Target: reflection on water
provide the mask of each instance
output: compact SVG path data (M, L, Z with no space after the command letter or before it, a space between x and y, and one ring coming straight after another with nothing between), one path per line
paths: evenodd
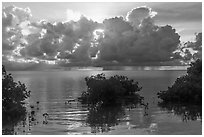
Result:
M121 105L118 105L114 107L99 107L95 108L95 107L89 109L89 110L86 121L91 128L91 133L106 132L110 130L112 126L114 126L118 125L119 122L122 116L123 118L125 114L124 110Z
M183 121L188 122L190 120L199 120L197 119L201 120L202 118L202 106L198 106L187 104L171 104L159 103L158 105L165 110L169 111L167 112L172 112L177 115L181 116Z
M185 74L185 71L71 71L47 72L29 71L23 72L20 71L16 72L11 72L13 75L15 80L18 80L26 84L31 93L31 97L28 101L30 105L27 107L28 111L27 119L18 123L18 125L14 127L14 132L17 134L45 134L50 135L58 134L56 135L65 134L201 134L202 125L199 118L187 122L183 122L182 117L184 108L175 107L175 108L165 109L157 105L158 100L156 93L161 90L164 90L173 83L178 76ZM139 94L145 98L143 102L150 104L146 110L144 106L132 107L129 102L128 107L121 106L104 108L93 109L74 100L75 99L80 96L82 91L87 89L84 78L87 76L98 74L103 72L106 76L110 76L118 74L126 76L129 78L139 82L139 85L143 87ZM194 109L193 111L184 110L193 115L198 110ZM46 120L43 114L48 113ZM69 100L73 100L72 102L66 103Z
M18 134L15 132L15 128L14 127L20 122L25 120L26 118L26 108L22 107L21 108L22 110L15 111L15 113L9 112L7 112L3 111L2 114L2 127L3 125L2 131L2 133L3 135L7 135Z

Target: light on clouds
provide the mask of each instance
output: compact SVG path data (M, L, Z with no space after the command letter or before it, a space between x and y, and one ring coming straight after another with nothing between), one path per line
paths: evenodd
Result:
M143 65L149 63L158 65L163 64L175 64L179 62L188 62L193 57L198 57L202 54L200 40L201 34L198 32L202 31L197 27L196 39L187 46L188 50L182 50L181 46L182 44L182 36L187 33L187 29L191 27L187 21L182 25L175 21L176 27L175 27L169 23L162 22L162 26L159 22L158 17L164 17L165 12L157 8L152 8L148 6L137 6L131 9L122 15L118 13L118 16L108 16L107 7L98 8L94 7L87 10L90 12L83 13L78 9L75 10L70 8L65 10L66 21L50 21L49 19L43 18L39 20L34 20L32 14L32 8L24 8L12 6L3 7L2 26L2 49L5 63L6 61L22 63L31 62L35 63L38 62L57 65L59 61L62 64L72 63L89 65L90 62L100 64L107 64L116 63L124 65ZM118 9L112 9L112 11L123 10L120 8ZM201 12L201 10L193 13L195 14ZM98 21L107 16L103 21ZM56 8L55 10L56 14L59 8ZM188 54L189 50L192 54ZM88 16L85 14L90 13ZM174 16L172 15L172 21ZM200 19L196 19L195 22Z
M66 13L67 17L67 21L75 21L75 22L79 20L82 15L81 13L68 9L67 9Z

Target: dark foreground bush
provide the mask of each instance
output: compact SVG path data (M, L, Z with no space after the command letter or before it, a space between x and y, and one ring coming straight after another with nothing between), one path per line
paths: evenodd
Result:
M7 73L4 66L2 66L2 110L3 128L6 124L6 126L10 124L15 125L18 121L23 119L25 118L26 110L24 106L24 100L30 96L30 91L27 91L25 85L20 82L18 82L18 83L14 81L12 75Z
M87 77L85 79L87 86L87 91L83 92L81 97L80 98L82 101L82 103L86 103L94 105L111 105L117 103L121 103L123 99L128 98L133 98L139 102L143 99L141 98L137 92L141 90L141 87L138 86L138 82L134 82L134 81L129 79L125 76L120 76L116 75L111 77L108 79L104 76L106 75L102 73L95 76Z
M202 105L202 60L197 59L199 60L196 61L191 63L190 66L187 70L187 75L185 75L181 77L176 79L175 83L170 87L169 86L167 91L161 91L158 93L158 97L163 100L163 102L167 103L171 102L176 103L187 103L191 104Z

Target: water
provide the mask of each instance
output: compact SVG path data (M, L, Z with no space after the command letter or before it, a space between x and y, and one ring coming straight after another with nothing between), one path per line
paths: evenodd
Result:
M11 72L15 80L18 80L26 84L27 88L31 91L31 98L28 100L29 104L34 106L34 108L27 107L29 111L35 111L35 120L23 124L20 122L14 129L16 134L45 134L50 135L58 134L56 135L65 134L202 134L202 123L200 118L196 116L195 120L191 118L187 119L184 119L184 113L187 111L180 108L175 110L159 107L157 104L158 100L156 93L161 90L166 90L168 86L172 85L176 78L186 73L186 71L145 71L141 70L137 71L99 71L88 70L84 71L79 71L15 71ZM149 108L146 113L143 107L132 108L118 107L102 109L97 112L90 110L88 110L86 106L81 104L78 102L73 102L70 104L65 104L66 100L74 99L80 96L82 91L86 90L85 77L101 73L104 72L108 76L116 75L114 74L124 75L139 82L139 85L143 87L140 93L145 99L144 101L149 103ZM43 116L44 113L48 113L47 123ZM35 103L39 101L39 106ZM197 108L193 112L197 113ZM148 116L143 114L148 113Z

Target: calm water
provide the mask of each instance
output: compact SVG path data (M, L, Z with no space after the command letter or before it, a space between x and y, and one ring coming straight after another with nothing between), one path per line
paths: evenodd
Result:
M31 92L31 96L29 100L30 105L34 105L34 108L27 107L29 111L35 110L35 120L28 122L28 119L25 123L21 122L15 127L15 132L18 134L52 134L50 135L59 134L201 134L202 126L201 118L197 117L193 120L191 119L184 119L184 114L185 110L181 108L174 110L162 108L158 107L157 103L158 101L156 93L161 90L165 90L174 82L177 77L186 73L186 71L158 71L153 71L42 71L44 72L36 71L19 71L11 72L15 80L18 80L26 84L28 88ZM85 77L104 72L108 76L116 75L114 74L124 75L139 82L139 85L143 87L140 93L146 100L144 101L149 103L149 108L146 113L149 115L144 115L145 111L143 107L131 108L119 107L109 108L95 112L87 109L87 107L77 102L73 102L70 104L65 104L65 100L73 99L79 97L82 91L86 90ZM45 113L49 114L46 124L43 115ZM39 101L39 106L35 103ZM193 110L196 114L197 109Z

